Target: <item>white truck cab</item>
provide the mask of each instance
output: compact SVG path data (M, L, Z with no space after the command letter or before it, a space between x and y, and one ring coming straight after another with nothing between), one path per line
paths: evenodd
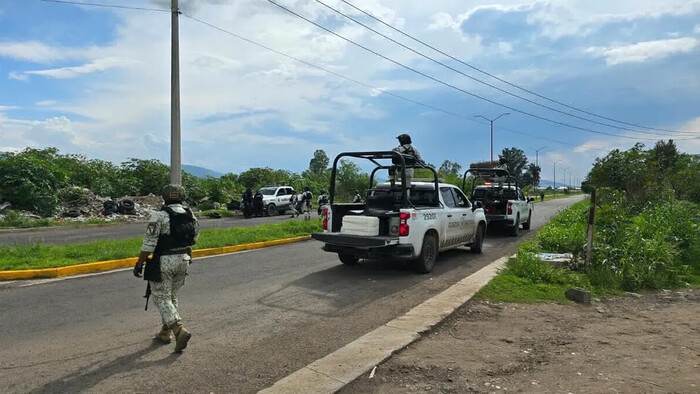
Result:
M487 224L483 209L476 207L457 186L438 182L434 169L418 164L410 163L416 168L428 168L434 173L433 182L413 181L409 189L402 186L405 182L387 182L368 189L365 203L335 203L334 196L336 167L339 158L348 156L369 159L378 165L370 175L370 186L377 170L406 168L405 158L397 152L346 152L339 155L335 160L331 176L330 203L322 208L324 232L312 234L313 238L325 243L323 250L337 253L342 263L351 265L357 263L360 258L378 259L383 258L414 260L416 271L426 274L432 270L439 252L467 245L476 253L481 253ZM377 163L378 159L392 159L393 166L384 166Z

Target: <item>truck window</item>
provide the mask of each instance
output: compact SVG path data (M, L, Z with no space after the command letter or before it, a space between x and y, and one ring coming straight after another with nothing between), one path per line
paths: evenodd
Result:
M449 207L453 208L457 206L451 191L449 187L441 187L440 190L442 197L443 200L446 206Z
M459 189L455 188L451 188L452 191L456 202L457 207L466 208L470 207L471 205L469 201L465 195Z

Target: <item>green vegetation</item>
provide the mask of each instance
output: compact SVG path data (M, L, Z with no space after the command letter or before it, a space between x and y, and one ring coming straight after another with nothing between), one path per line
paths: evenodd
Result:
M37 244L21 246L0 247L0 270L36 269L67 266L90 262L110 260L138 256L142 240L138 238L132 238L123 240L101 241L70 245L49 245ZM195 249L200 249L236 245L253 242L258 242L307 235L321 230L321 224L319 220L305 221L293 221L289 220L279 224L266 224L254 227L202 230Z
M587 180L587 186L598 186L594 245L589 266L584 264L589 201L579 202L561 213L539 231L533 240L522 244L515 258L510 259L505 269L476 296L495 300L529 302L544 300L564 301L563 291L572 287L585 287L595 294L601 294L663 289L700 284L700 204L697 204L700 167L698 156L678 153L673 142L659 141L652 150L644 151L640 144L625 152L614 151L602 159L598 159ZM575 259L570 269L555 268L539 260L536 254L541 252L574 253Z
M71 205L88 189L99 196L118 198L124 196L159 195L164 185L169 182L169 166L153 159L130 159L118 165L106 161L91 159L81 155L61 154L56 148L36 149L29 148L19 153L7 153L0 156L0 202L10 202L12 209L31 212L45 218L55 215L61 207ZM280 169L264 168L251 168L239 174L229 173L217 178L210 177L198 178L183 171L182 182L187 191L187 202L190 206L204 210L213 209L217 204L226 204L233 198L238 198L246 188L256 189L268 185L290 185L300 190L308 185L316 196L322 190L328 190L330 182L330 159L323 150L316 150L309 163L308 169L298 173ZM338 166L335 195L338 202L350 201L358 189L363 196L369 185L369 174L362 171L358 164L350 160L341 160ZM439 176L449 183L461 186L463 173L460 164L446 159L438 170ZM500 156L505 166L514 171L525 171L526 157L520 149L506 148ZM0 220L0 227L37 227L63 224L45 220L23 219L16 215ZM532 174L532 163L522 177L532 183L539 180L539 170ZM416 170L416 178L432 175L429 171ZM471 188L471 180L466 185Z

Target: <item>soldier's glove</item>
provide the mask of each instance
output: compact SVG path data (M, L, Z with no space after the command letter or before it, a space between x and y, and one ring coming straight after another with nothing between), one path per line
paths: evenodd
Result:
M133 273L135 277L140 278L142 277L143 267L143 263L139 261L139 262L136 263L133 270Z

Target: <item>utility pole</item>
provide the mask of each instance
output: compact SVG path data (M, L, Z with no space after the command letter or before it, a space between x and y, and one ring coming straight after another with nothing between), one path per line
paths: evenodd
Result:
M171 0L171 99L171 150L170 173L170 184L182 184L181 167L181 141L180 118L180 98L179 63L179 13L178 0Z
M504 113L492 120L485 117L481 115L475 115L475 117L479 117L484 119L490 122L490 135L491 147L490 162L493 167L493 123L501 117L507 115L511 114L509 113Z

